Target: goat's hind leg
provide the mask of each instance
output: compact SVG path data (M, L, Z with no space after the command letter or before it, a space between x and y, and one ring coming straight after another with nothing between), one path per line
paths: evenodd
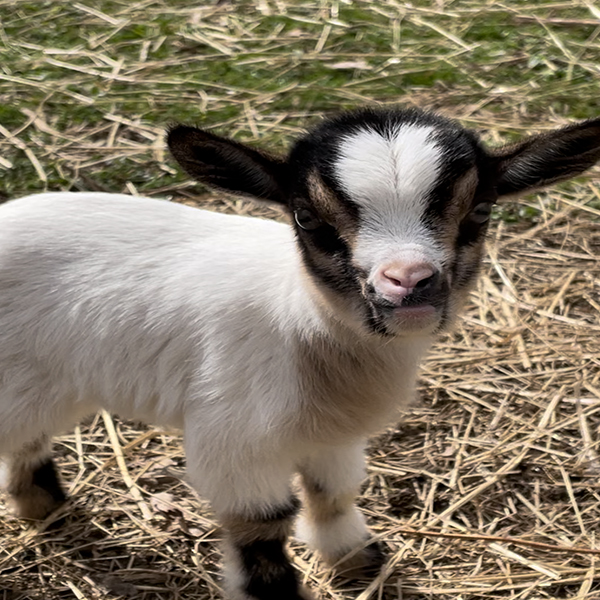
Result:
M0 459L0 485L9 495L9 507L18 517L26 519L43 519L67 499L61 486L51 454L51 446L49 438L44 435L32 441L25 444L18 450Z

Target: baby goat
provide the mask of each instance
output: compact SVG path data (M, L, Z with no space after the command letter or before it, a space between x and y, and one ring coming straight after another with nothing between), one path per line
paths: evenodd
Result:
M363 109L326 120L294 144L287 158L279 158L194 127L176 126L167 138L172 154L189 174L205 184L283 206L292 224L213 213L159 200L98 193L51 193L23 198L0 206L0 444L6 488L18 515L40 519L65 499L50 456L50 437L101 407L123 416L183 428L189 479L201 494L209 498L226 531L226 583L231 599L298 600L312 597L299 584L284 547L300 505L289 485L295 471L302 477L304 506L298 533L331 564L369 539L369 531L353 502L364 476L364 442L411 403L418 367L434 338L452 324L479 271L490 212L496 199L576 176L600 160L600 119L579 123L496 150L486 149L475 134L442 117L420 111ZM378 546L371 543L339 568L379 568L383 556Z

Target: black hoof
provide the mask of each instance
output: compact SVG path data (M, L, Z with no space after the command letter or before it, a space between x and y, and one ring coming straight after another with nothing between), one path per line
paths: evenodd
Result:
M383 546L380 542L374 541L363 549L346 560L340 563L335 566L336 575L343 578L352 580L357 579L372 579L379 573L386 560L386 556L383 550Z

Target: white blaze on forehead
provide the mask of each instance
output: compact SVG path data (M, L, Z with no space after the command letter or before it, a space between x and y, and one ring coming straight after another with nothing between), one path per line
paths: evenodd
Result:
M440 268L444 260L443 253L423 219L429 196L438 178L443 157L443 152L433 134L437 131L434 127L416 124L393 127L384 135L366 127L359 131L345 137L341 142L338 156L334 166L334 171L339 183L350 199L360 207L361 220L355 250L355 260L368 271L376 268L378 263L399 260L423 260Z
M436 129L429 126L412 124L400 126L383 135L371 129L366 128L343 138L340 144L339 154L334 167L336 175L342 187L353 201L363 208L417 213L421 216L425 208L425 201L437 178L442 157L440 149L432 135Z

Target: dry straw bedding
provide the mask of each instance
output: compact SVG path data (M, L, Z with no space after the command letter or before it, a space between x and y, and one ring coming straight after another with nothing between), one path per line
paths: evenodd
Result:
M496 223L491 233L484 272L462 321L453 333L438 344L423 369L419 404L371 445L369 475L360 504L388 551L389 561L380 577L371 582L338 582L305 547L292 543L296 565L323 600L393 600L404 598L446 600L574 598L600 600L600 542L600 334L600 209L598 169L587 180L525 201L540 211L536 223ZM72 500L47 522L34 526L9 518L0 504L0 600L144 598L203 600L220 598L218 541L222 535L208 507L187 485L179 436L99 414L55 443L57 458ZM9 168L17 150L26 154L43 188L53 169L62 170L75 188L103 189L98 179L104 168L126 159L143 173L151 162L166 174L174 173L165 156L162 129L132 114L118 112L122 98L115 96L94 123L57 127L47 106L21 109L26 120L21 127L0 129L0 167ZM498 88L485 80L504 59L451 88L424 88L402 99L407 104L447 108L498 141L506 130L533 129L526 110L533 97L546 101L546 87L527 84ZM168 61L151 61L154 45L141 42L138 64L112 63L103 53L104 38L84 53L96 66L83 68L70 56L47 48L39 60L61 64L73 77L36 85L54 96L86 106L95 100L85 95L89 83L108 77L107 99L113 77L134 77L149 97L175 102L198 102L179 85L154 85L168 70ZM316 111L306 107L273 112L272 98L303 92L307 86L298 84L271 94L220 87L216 82L201 99L200 112L235 105L237 116L218 125L228 133L251 132L255 140L277 132L291 138ZM222 211L280 217L223 195L194 198L188 184L174 183L154 192ZM578 61L555 33L547 35L543 56L557 45L572 64L584 69L589 78L553 84L553 94L566 90L571 97L591 95L598 64ZM335 103L356 105L370 100L388 77L386 62L362 88L353 81L328 92ZM344 61L355 58L326 54L339 25L325 20L313 46L319 60ZM24 66L17 75L1 75L24 99L32 84ZM422 61L418 45L399 44L392 55L412 64ZM429 28L439 11L406 7L407 16ZM438 27L440 49L446 42L465 52L463 40ZM218 3L221 8L201 9L221 20L221 10L237 20L234 4ZM222 45L232 43L217 20L207 31ZM132 5L131 19L142 19L146 2ZM549 113L542 123L562 125L566 118ZM222 61L222 47L211 55L188 60ZM2 101L20 105L14 94L5 90ZM462 54L446 60L461 69ZM459 3L452 4L458 20L462 19ZM487 112L488 104L499 103L495 112ZM135 194L135 184L127 181L126 189ZM257 2L258 7L286 4ZM531 18L524 7L519 19ZM495 9L514 10L496 2ZM86 11L90 19L107 20Z
M600 552L597 536L600 519L599 451L600 427L600 212L584 204L600 192L592 180L559 193L552 192L531 201L542 210L537 226L496 225L491 233L485 270L466 313L455 332L436 346L423 370L419 404L371 445L369 477L360 503L391 557L381 576L372 582L337 582L309 551L293 542L296 566L323 599L414 598L600 598L600 582L595 571ZM0 600L27 598L219 598L218 544L221 534L208 506L185 483L183 455L178 435L100 415L57 441L56 451L72 500L62 511L38 527L4 517L0 521ZM206 197L199 202L217 210L248 212L249 206L234 199Z

